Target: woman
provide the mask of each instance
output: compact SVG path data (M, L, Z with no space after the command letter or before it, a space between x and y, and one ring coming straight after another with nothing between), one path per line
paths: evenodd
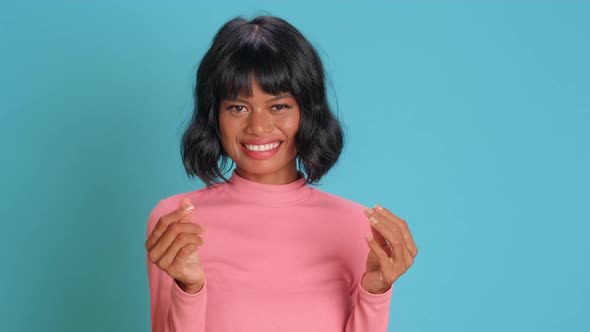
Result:
M188 174L202 179L207 186L199 190L177 194L159 201L148 216L146 248L153 331L274 331L371 332L386 331L393 282L412 265L417 249L404 221L385 208L366 209L360 204L319 190L308 185L319 181L337 161L343 146L342 130L326 101L323 66L316 51L297 29L282 19L270 16L261 16L248 21L240 17L230 20L219 30L198 68L195 92L195 113L182 139L182 158ZM228 180L223 175L229 158L236 166Z

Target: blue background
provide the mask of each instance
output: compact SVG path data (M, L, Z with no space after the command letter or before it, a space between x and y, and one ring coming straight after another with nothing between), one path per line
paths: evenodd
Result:
M0 12L0 146L1 242L0 305L2 331L149 331L149 299L145 266L145 229L148 212L163 197L204 187L184 175L179 152L179 138L192 110L192 91L196 69L218 27L236 15L272 14L291 21L318 49L327 69L330 99L346 131L346 145L340 160L318 188L367 205L381 204L408 221L420 251L413 267L397 281L391 304L389 331L587 331L589 327L589 193L590 5L579 2L419 2L364 1L357 3L306 1L199 4L195 1L168 5L151 2L104 2L96 4L56 1L2 5Z

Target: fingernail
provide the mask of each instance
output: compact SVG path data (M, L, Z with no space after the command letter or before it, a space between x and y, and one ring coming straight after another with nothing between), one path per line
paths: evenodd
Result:
M371 208L365 208L364 211L365 215L369 216L375 211Z
M379 221L375 218L371 216L369 219L371 222L372 223L375 225L379 223Z
M376 209L382 211L383 211L383 208L377 204L375 204Z
M366 234L367 241L368 239L369 241L373 239L373 238L372 234Z
M188 205L184 207L184 211L188 211L194 208L194 206L192 205Z

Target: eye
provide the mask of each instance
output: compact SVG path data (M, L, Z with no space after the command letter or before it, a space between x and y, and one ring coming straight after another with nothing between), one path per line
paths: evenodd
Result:
M238 112L238 113L242 113L235 108L244 108L244 106L238 105L230 105L231 106L227 107L227 110L234 110Z
M279 107L278 109L279 111L284 109L288 109L293 108L290 105L286 104L276 104L278 105L273 105L273 107Z

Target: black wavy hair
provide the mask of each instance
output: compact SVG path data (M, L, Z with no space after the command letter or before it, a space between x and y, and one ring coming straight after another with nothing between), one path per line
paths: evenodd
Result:
M295 139L298 167L308 184L316 183L335 165L343 149L344 139L342 126L332 112L326 97L324 68L317 52L307 39L293 26L282 18L268 15L256 17L249 21L241 16L235 17L224 24L217 32L210 47L200 62L197 72L194 93L194 110L189 125L182 136L181 145L181 155L186 172L189 177L198 176L209 188L220 177L226 182L231 182L222 175L229 159L234 164L222 147L218 118L220 100L228 97L235 98L241 93L251 97L252 93L250 82L254 78L266 93L275 95L284 92L291 92L299 104L300 112L300 123Z

